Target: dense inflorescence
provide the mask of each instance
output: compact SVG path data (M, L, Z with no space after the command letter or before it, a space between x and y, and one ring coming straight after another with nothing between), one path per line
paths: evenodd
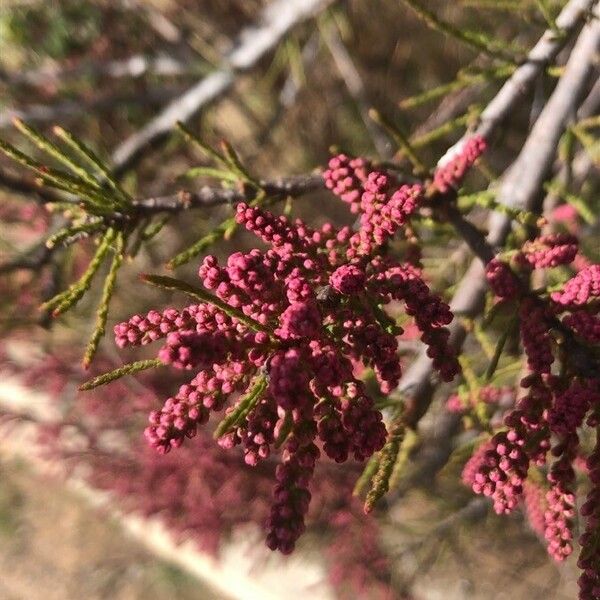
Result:
M571 279L563 286L562 290L552 293L551 297L553 301L562 307L571 307L584 305L595 300L600 297L600 265L594 264L584 268Z
M477 474L487 460L488 452L494 448L489 440L479 444L471 456L467 461L462 469L461 478L463 483L471 488L475 483Z
M562 321L564 325L571 329L574 333L586 342L590 344L600 344L600 318L583 310L575 310L565 316Z
M549 374L554 360L550 330L552 326L552 315L548 307L532 298L525 298L521 304L519 313L521 338L527 359L528 366L533 373Z
M516 257L517 262L524 266L536 269L550 268L571 263L577 254L579 247L577 238L569 234L548 234L527 242L523 246Z
M363 158L351 158L344 154L340 154L331 158L328 164L328 168L324 171L323 175L326 187L345 202L349 204L352 212L355 213L359 212L362 192L362 185L366 180L371 170L371 166L368 161Z
M366 460L385 445L387 434L383 419L365 385L354 375L360 370L371 369L382 394L389 394L398 384L401 372L397 338L403 331L383 309L390 302L403 303L408 316L412 318L442 379L449 382L461 369L450 346L447 326L453 318L448 305L430 291L419 270L410 264L399 262L386 255L386 243L406 224L423 199L422 186L400 184L387 172L371 169L367 162L341 155L332 159L325 177L328 187L359 213L357 229L337 229L328 223L318 229L242 202L236 208L236 222L267 244L267 249L233 253L223 265L212 255L202 261L198 273L207 298L215 300L189 306L180 311L170 308L133 317L115 326L115 339L120 348L163 340L157 356L162 363L197 374L159 409L151 413L145 439L162 454L178 447L217 411L226 412L218 433L220 446L227 448L242 446L246 464L254 466L271 455L276 447L284 448L266 535L269 547L289 554L304 529L304 519L310 499L309 484L320 452L337 462Z
M456 189L462 181L468 171L482 154L485 152L487 145L485 139L480 136L473 136L464 140L450 150L438 163L437 169L434 174L434 185L440 192L445 193L452 189Z
M598 380L575 378L563 392L559 389L555 390L553 405L548 414L548 421L552 431L558 435L568 435L574 433L583 423L585 416L591 407L600 403L600 391L598 387Z
M377 598L373 574L390 575L374 522L358 519L348 498L361 463L368 462L355 493L380 491L392 489L412 461L407 486L448 466L469 447L475 450L462 471L463 483L491 500L497 513L510 513L521 504L534 531L546 540L549 555L561 562L574 552L574 525L581 525L581 599L600 598L600 271L594 238L581 244L574 234L595 232L594 172L574 159L586 151L597 164L595 91L588 80L594 54L593 0L539 4L525 20L551 26L531 53L493 43L484 60L459 70L455 81L401 100L404 110L443 100L426 124L403 132L374 109L366 128L378 150L387 137L397 145L397 154L381 163L342 154L332 157L323 173L274 180L251 173L226 140L214 151L182 123L176 124L212 164L186 173L220 184L151 198L158 185L120 186L121 175L162 131L163 117L121 147L115 170L61 127L54 127L59 146L17 118L14 124L40 152L35 159L0 139L1 152L36 173L34 182L1 170L2 187L37 200L28 206L2 198L0 223L25 225L34 236L2 235L3 249L14 245L14 257L0 265L2 306L13 306L2 327L19 327L37 297L48 300L41 309L56 317L77 303L106 273L93 339L83 363L87 366L105 330L118 269L163 227L174 228L191 209L217 205L236 214L168 262L170 268L183 264L200 251L244 228L243 240L257 238L260 248L202 259L194 286L168 277L146 276L147 281L191 296L195 304L135 315L114 327L115 345L129 355L139 350L143 358L86 382L82 389L159 366L160 383L149 384L145 372L133 390L122 384L74 403L72 381L60 360L37 360L31 343L18 350L26 384L42 384L62 400L55 422L43 429L49 438L65 429L65 457L86 464L81 471L103 487L124 495L134 510L159 515L177 531L194 531L215 552L223 529L251 521L266 523L268 548L289 554L311 521L324 530L335 585L353 597ZM287 216L295 198L314 191L322 185L353 215L353 226L312 225L265 209L284 201ZM283 35L303 16L300 10L269 43L263 26L245 28L233 43L240 55L250 48L248 68L280 41L295 54ZM488 143L481 135L465 135L430 169L430 150L463 128L511 141L488 165L480 159ZM432 28L485 50L486 36L441 21L418 2L405 2ZM435 420L438 381L452 382L462 366L465 374L458 388L440 387L450 414L428 424L441 452L431 452L431 437L418 435L422 417ZM2 77L53 96L56 76L5 73ZM168 106L163 118L178 112L184 121L205 103L201 94L186 94ZM367 68L381 52L357 53L370 97L383 82ZM487 106L472 102L477 87L499 78L507 81ZM531 133L520 123L509 123L535 90ZM69 77L80 76L79 62L100 49L96 43L64 54L76 67ZM467 189L464 180L475 165L487 190ZM422 265L431 266L445 296L433 294ZM75 244L82 241L88 267L76 268ZM54 296L69 270L81 272L71 286ZM565 74L532 90L549 69ZM578 487L589 493L577 524ZM348 14L346 29L365 29L356 14ZM419 352L403 383L404 356ZM138 448L131 436L143 428L148 447ZM109 56L113 38L102 34L101 55ZM453 294L458 320L450 327L454 315L443 299ZM331 44L340 74L349 75ZM1 342L0 363L13 350ZM9 29L20 35L20 24L10 16ZM383 39L388 32L377 23L372 29ZM348 144L361 145L344 126ZM35 420L36 415L14 413L17 418ZM483 303L485 280L492 292ZM476 259L467 269L468 252Z
M591 483L591 488L584 503L581 508L581 514L587 518L586 528L579 540L582 549L578 561L578 566L583 572L579 578L580 600L594 600L600 596L600 464L600 440L597 439L595 448L588 458L586 463Z
M574 488L575 472L572 465L573 461L576 456L579 443L577 434L573 432L561 437L560 442L553 447L552 454L559 457L552 465L547 477L549 484L549 488L546 494L547 509L544 514L545 529L544 536L547 541L547 551L557 561L562 561L573 552L573 520L575 516L575 499Z
M197 435L175 452L161 454L139 442L139 427L143 413L151 410L157 394L163 393L169 382L160 371L148 371L141 380L146 391L139 395L139 381L134 385L125 380L116 381L109 387L98 387L65 406L64 399L70 397L71 383L82 376L81 368L70 347L63 347L54 355L46 355L37 362L19 365L1 361L2 370L10 367L26 377L29 384L50 394L61 407L60 421L41 424L38 439L42 453L70 470L79 464L92 486L115 493L120 508L141 515L158 517L178 539L190 539L203 550L217 555L240 526L251 532L269 518L272 487L277 468L273 461L263 462L258 469L242 468L235 454L222 451L206 429L199 429ZM395 593L391 586L390 563L381 544L378 522L364 514L359 500L351 495L360 466L348 464L346 469L332 469L332 464L326 459L315 471L310 490L312 498L308 520L324 554L324 569L339 598L391 598ZM255 409L253 419L248 421L237 442L247 451L246 462L253 466L252 454L272 445L272 439L260 444L262 431L272 431L269 422L278 416L269 410L270 403L263 400ZM107 370L113 364L100 355L95 368ZM258 551L252 533L247 545ZM118 440L119 452L114 451L114 440Z
M576 480L574 468L581 459L579 429L585 424L597 426L600 394L595 346L600 342L599 306L600 288L600 265L578 260L579 242L572 234L552 233L526 242L519 250L494 259L487 265L486 276L491 289L500 302L517 308L520 336L529 372L520 382L525 394L504 418L505 429L497 432L490 441L479 448L465 466L463 479L474 491L492 497L496 512L505 513L515 510L522 498L532 528L546 539L548 552L556 561L562 561L573 552L573 528L576 511ZM587 465L593 488L581 511L588 519L588 527L581 539L582 551L579 566L585 570L580 582L582 599L600 597L599 561L594 555L598 536L593 503L597 500L596 452L588 458ZM578 272L557 290L548 293L543 290L531 291L528 279L533 269L551 268L571 264ZM546 487L540 484L542 472L539 468L549 463ZM459 400L451 396L449 403L451 409L459 410ZM532 472L537 473L533 483L529 478Z
M507 263L501 260L495 258L490 261L486 267L486 278L489 285L496 296L500 298L507 298L518 297L522 291L522 287L520 281Z

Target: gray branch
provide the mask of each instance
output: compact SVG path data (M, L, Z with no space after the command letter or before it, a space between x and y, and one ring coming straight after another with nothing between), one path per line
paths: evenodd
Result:
M234 204L239 202L252 200L256 194L253 190L246 191L230 188L217 188L209 186L205 186L196 191L183 191L176 194L143 199L135 202L135 206L138 213L147 214L152 214L160 212L175 212L195 208L205 208L225 204ZM260 182L261 188L271 197L297 197L315 191L324 187L323 177L319 174L312 175L301 175Z
M114 171L118 174L123 173L138 159L143 150L155 143L172 130L177 121L187 122L195 116L201 109L231 88L235 81L236 74L254 67L260 59L273 49L288 32L299 23L309 18L331 4L334 0L275 0L262 11L257 25L243 29L239 35L233 49L225 58L220 68L201 80L182 95L170 103L153 119L139 131L132 135L116 148L113 154Z
M0 82L9 85L26 85L39 87L44 85L62 83L66 80L73 79L84 76L107 77L118 79L123 78L139 78L150 73L159 76L170 77L193 74L197 75L201 69L200 65L189 64L175 58L166 55L148 56L138 54L125 59L108 61L88 61L72 66L47 65L36 69L11 73L0 70Z
M488 138L495 130L511 113L515 105L526 95L530 92L537 78L555 59L558 54L580 25L585 16L590 14L596 4L596 0L571 0L556 19L556 25L560 33L550 29L546 31L528 55L526 60L505 83L498 93L482 113L476 133Z

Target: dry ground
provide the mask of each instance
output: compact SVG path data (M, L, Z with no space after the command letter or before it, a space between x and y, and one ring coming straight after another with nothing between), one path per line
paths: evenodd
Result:
M0 599L5 600L137 600L142 598L146 600L226 600L223 595L167 563L156 559L125 534L111 517L86 505L85 501L68 490L59 482L33 472L23 464L13 460L0 462Z

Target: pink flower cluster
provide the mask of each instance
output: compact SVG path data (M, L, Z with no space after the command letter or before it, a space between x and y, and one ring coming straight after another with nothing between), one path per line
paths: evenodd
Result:
M278 466L276 472L277 484L274 491L274 500L267 523L268 534L266 544L272 550L279 550L284 554L289 554L293 551L297 540L305 530L304 517L308 511L311 495L308 488L313 475L316 462L320 454L319 450L313 441L316 432L313 426L302 423L294 432L287 441L281 462Z
M583 572L578 581L580 590L579 595L580 600L594 600L600 597L600 442L597 439L595 448L586 461L591 483L591 488L584 503L581 508L581 513L587 520L585 531L581 536L579 540L582 549L578 561L578 566Z
M461 479L464 484L472 488L476 481L478 472L485 467L488 459L488 453L493 450L493 446L490 440L479 444L471 456L464 465L461 475Z
M528 394L519 400L517 407L508 414L504 421L509 430L496 433L491 440L491 448L485 453L480 466L473 478L472 488L475 492L493 498L495 511L499 514L511 512L516 507L523 492L523 484L527 477L528 468L531 463L539 465L544 464L550 445L550 432L545 418L552 396L550 389L538 375L530 375L521 382L522 387L528 388Z
M362 192L362 186L366 181L368 176L372 169L368 161L363 158L351 158L344 154L340 154L331 158L328 164L328 168L323 172L326 187L331 190L334 194L350 205L350 209L353 214L359 212Z
M486 277L489 285L494 294L500 298L518 298L522 292L522 285L517 275L513 272L508 263L494 257L486 266Z
M162 338L158 359L178 369L195 371L197 375L159 410L152 413L145 437L162 454L196 434L198 425L206 422L211 412L226 410L229 425L219 439L220 446L230 448L241 445L246 463L252 466L271 455L275 446L284 448L268 526L268 546L289 553L304 529L304 519L310 498L309 482L321 451L339 463L351 456L362 462L384 446L387 434L381 414L363 384L354 377L355 368L372 368L382 393L389 394L399 383L401 372L397 336L403 332L381 307L393 301L402 302L423 336L434 365L444 380L450 381L460 370L455 354L449 346L447 326L453 318L448 305L431 292L418 269L385 256L384 244L406 223L422 196L421 186L395 186L393 178L380 170L366 174L367 164L342 157L332 160L328 181L332 190L360 212L358 231L334 228L330 223L314 230L300 220L293 220L241 202L236 209L236 221L267 244L268 249L233 253L223 265L213 256L205 257L197 273L204 288L216 298L212 304L194 304L180 311L172 309L135 316L114 328L118 346L142 345ZM360 186L359 195L347 195Z
M528 297L521 303L519 312L521 337L530 370L535 373L542 374L548 374L554 361L552 349L552 340L550 335L552 312L547 306L533 298Z
M151 411L157 394L162 394L172 381L162 370L149 370L141 376L146 390L143 395L134 394L138 387L125 379L114 381L110 387L100 387L79 396L77 401L64 405L64 391L83 376L72 344L58 348L38 362L12 365L31 385L50 393L61 401L61 421L42 425L37 440L45 455L69 469L80 464L92 486L112 492L121 510L159 518L178 539L191 540L205 551L217 555L222 545L239 526L264 524L268 517L276 466L275 461L263 463L259 469L240 468L238 455L219 449L207 428L200 428L196 436L176 451L163 455L137 442L140 413ZM325 558L324 571L340 599L369 598L385 599L393 596L390 571L391 565L381 544L377 520L364 515L361 501L351 495L361 465L348 465L343 469L336 469L328 464L316 471L310 490L312 498L308 521ZM248 423L248 435L242 443L260 438L260 428L270 429L268 422L274 416L263 409L264 404L255 408L256 421ZM106 432L118 435L120 452L107 451L104 441ZM95 368L99 373L114 367L114 363L99 356ZM73 425L78 427L78 447L86 450L73 452ZM0 346L0 365L4 370L11 365L3 354Z
M572 490L575 479L575 474L572 464L578 453L579 442L577 434L571 433L561 438L559 443L552 450L552 454L559 457L552 465L547 477L550 487L546 495L547 509L544 514L545 524L545 537L548 543L548 554L557 561L562 561L573 552L573 520L576 514L575 505L575 495Z
M394 180L389 174L378 171L372 171L364 184L364 190L361 197L360 212L360 227L358 232L354 234L350 240L351 249L348 258L364 255L373 255L379 247L389 240L407 221L409 216L414 212L422 198L423 188L419 185L403 185L397 187Z
M600 391L598 388L598 381L579 379L573 379L568 388L564 391L555 393L553 404L548 415L548 421L553 432L559 435L563 435L574 434L578 427L582 425L586 414L591 407L595 405L600 405Z
M574 236L569 234L548 234L527 242L523 246L517 255L516 260L521 265L536 269L550 268L571 263L577 254L579 247L578 239Z
M245 388L248 384L248 379L244 363L237 361L233 361L225 366L216 365L200 371L189 384L185 384L181 386L177 395L167 400L159 411L152 411L149 416L149 425L145 430L144 435L149 444L162 454L169 452L173 448L179 448L186 438L190 438L196 435L198 425L208 422L210 410L217 411L222 409L227 398L234 392Z
M434 175L434 184L441 193L445 193L452 189L457 189L468 171L485 151L487 147L485 139L480 136L474 136L465 140L456 147L451 150L449 154L443 157L440 161Z
M217 441L222 448L230 449L241 444L244 452L244 461L250 466L256 466L260 461L270 457L271 447L275 440L275 428L279 417L271 398L263 398L249 416L246 421L232 431L220 437ZM233 410L233 406L226 410L226 414L230 414Z
M551 487L547 493L546 498L548 508L544 514L545 526L545 530L544 535L548 544L547 550L551 557L557 561L561 561L568 557L573 551L573 545L572 520L575 515L575 497L573 493L561 485L556 485Z
M162 312L151 310L145 315L136 314L127 321L117 324L114 328L115 342L121 348L148 344L165 337L172 333L186 331L194 331L200 334L204 333L211 334L220 329L224 334L231 325L231 321L214 307L210 305L192 305L180 311L170 307ZM177 338L170 338L174 341Z
M567 282L560 291L553 292L551 297L554 302L563 307L571 307L584 305L593 300L600 297L600 264L593 264L583 269Z
M576 335L589 344L600 344L600 318L583 310L574 310L562 319L562 323L576 333Z

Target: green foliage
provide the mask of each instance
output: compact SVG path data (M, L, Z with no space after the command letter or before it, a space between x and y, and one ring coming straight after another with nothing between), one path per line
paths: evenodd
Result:
M210 159L220 167L216 169L209 167L194 167L187 172L187 176L208 176L221 180L224 185L231 185L244 188L248 187L254 191L255 199L249 203L253 206L261 205L266 199L266 194L257 180L247 170L232 145L223 140L221 144L221 152L214 150L182 123L177 123L177 127L187 140L194 144ZM237 224L234 218L228 218L218 225L209 233L175 256L167 264L167 268L174 269L187 263L218 241L229 238L237 228Z
M531 212L511 208L502 203L497 202L495 199L497 192L493 190L485 190L474 194L464 195L460 195L458 199L458 207L462 212L467 213L477 206L503 214L509 217L518 223L529 226L536 226L539 219L537 215Z
M357 481L353 491L353 495L358 496L362 496L369 489L371 482L379 467L379 455L375 454L370 458Z
M235 219L231 218L225 220L214 228L211 232L207 234L171 259L167 264L167 268L172 270L187 263L218 241L224 238L227 231L230 231L236 224Z
M58 127L54 131L55 135L61 139L70 150L75 151L79 159L83 159L93 170L88 169L65 151L40 133L17 118L14 122L15 126L41 150L67 168L70 172L61 170L47 166L26 155L7 142L0 140L0 148L6 155L34 172L44 184L68 193L73 198L73 202L92 216L113 216L117 212L131 206L131 199L116 180L111 176L109 168L85 145L63 129Z
M398 126L394 124L375 109L370 109L369 114L372 120L384 128L392 137L400 150L401 154L406 156L413 168L414 175L423 175L429 170L418 156L413 146L408 138L401 130Z
M17 119L14 126L49 157L66 167L66 171L47 166L26 155L7 142L0 140L0 149L8 156L36 174L44 184L65 192L71 218L71 222L49 237L45 242L48 249L60 244L66 245L83 237L97 237L99 242L97 250L80 279L42 305L42 310L51 310L54 317L59 316L74 307L90 288L108 253L113 247L114 255L104 285L93 332L84 357L84 366L88 366L96 351L100 340L104 335L110 302L116 283L117 274L122 264L126 240L133 228L126 220L119 221L116 215L133 210L132 199L111 174L109 167L89 148L71 134L60 127L53 128L55 135L67 148L62 148L32 127Z
M104 284L96 316L96 323L84 357L84 366L88 366L105 331L109 308L119 270L125 257L128 239L132 241L127 250L130 256L135 256L142 244L156 236L172 215L168 214L152 222L150 217L139 211L133 198L113 175L109 166L90 148L62 127L54 127L53 132L61 146L21 120L15 120L15 127L49 158L59 164L62 168L49 166L22 152L11 144L0 139L0 151L36 174L40 183L65 193L64 206L69 222L46 240L46 246L51 249L58 245L67 245L86 237L97 238L98 247L84 274L75 282L42 305L42 310L51 310L53 316L61 315L75 306L88 291L111 249L115 251ZM251 203L257 205L267 201L267 196L256 179L247 171L232 145L225 141L221 142L219 151L212 149L182 124L178 124L183 135L219 166L216 168L200 166L187 172L188 176L207 176L218 179L225 185L235 186L254 198ZM169 269L184 264L219 240L229 238L238 227L234 218L228 218L192 246L175 256L168 264ZM213 297L208 298L203 290L193 290L195 297L201 296L255 330L265 330L262 326ZM174 281L148 276L148 281L157 285L175 285ZM190 286L183 291L192 293Z
M505 329L498 339L493 356L492 356L485 374L485 379L489 382L493 377L497 370L506 343L510 337L516 333L518 325L518 319L514 319L510 326Z
M261 399L263 394L267 387L268 381L266 375L259 375L247 394L243 398L239 400L234 409L224 417L215 430L214 435L216 439L231 431L244 422L250 413Z
M158 359L149 359L126 364L114 370L98 376L82 384L79 388L80 391L87 391L114 381L124 376L134 374L146 370L163 366L163 362Z
M97 350L100 340L104 336L109 309L109 304L114 292L118 270L122 266L124 246L124 238L122 232L118 232L116 235L113 259L107 276L104 283L102 295L97 311L96 318L96 322L92 336L88 343L83 360L83 365L87 368L90 364Z
M376 468L370 464L367 467L368 471L373 473L368 492L366 498L364 508L365 513L370 513L373 509L375 505L390 489L390 480L396 464L398 462L400 450L405 437L406 429L403 416L403 411L399 410L393 419L389 428L388 439L384 447L378 454Z
M24 48L37 48L41 53L57 59L81 50L98 38L102 29L102 14L100 8L88 3L83 3L76 0L61 0L61 2L53 2L37 3L29 5L25 3L6 12L4 28L10 41Z
M52 310L54 316L58 316L73 307L83 296L90 288L94 277L104 260L116 235L115 229L109 229L103 236L94 256L90 262L86 270L79 280L73 284L66 290L58 294L46 302L42 306L42 310Z
M495 38L485 32L458 27L442 19L434 13L426 8L419 0L401 0L406 4L430 27L492 58L500 59L505 62L514 63L518 63L520 59L519 54L521 49L515 49L514 46L503 41Z
M444 97L451 93L477 84L506 79L516 70L516 65L503 65L501 66L478 70L466 69L459 71L455 79L451 82L431 88L419 94L407 98L399 103L400 108L405 109L415 108L427 103Z

